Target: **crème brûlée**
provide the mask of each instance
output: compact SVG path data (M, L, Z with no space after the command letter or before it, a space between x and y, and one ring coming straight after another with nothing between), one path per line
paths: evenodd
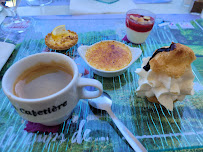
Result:
M78 36L77 33L73 32L74 31L67 30L66 31L65 26L62 25L57 27L51 32L53 33L48 33L45 38L45 44L50 48L56 50L66 50L72 47L76 44L78 40ZM58 28L59 30L55 29Z
M132 54L129 48L124 44L119 42L113 41L102 41L100 42L95 44L89 48L86 52L85 57L87 61L89 64L97 69L107 71L114 71L119 70L125 67L131 62L132 58Z

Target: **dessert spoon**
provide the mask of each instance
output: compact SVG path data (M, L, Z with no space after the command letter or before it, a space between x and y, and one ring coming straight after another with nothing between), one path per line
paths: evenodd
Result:
M105 110L111 117L114 122L122 134L131 146L136 152L146 152L147 150L145 148L136 138L127 128L115 115L111 110L112 102L110 95L105 92L103 92L103 94L99 97L94 99L90 99L88 100L89 104L93 107L101 110Z

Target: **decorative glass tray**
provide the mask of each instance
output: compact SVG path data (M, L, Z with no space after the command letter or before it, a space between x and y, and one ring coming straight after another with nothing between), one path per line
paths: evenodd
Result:
M141 48L143 52L140 58L123 74L117 77L111 78L104 78L94 74L92 71L81 58L77 52L77 47L82 44L89 45L102 40L116 40L121 41L125 34L124 23L124 19L106 20L58 20L57 25L55 20L51 25L51 20L44 20L36 19L37 23L27 34L24 40L21 44L17 45L16 49L0 73L1 78L7 68L13 63L26 56L47 50L44 41L44 36L56 26L62 24L66 24L66 28L77 32L79 37L78 44L69 50L60 52L72 57L78 65L79 73L84 73L84 70L88 70L90 73L82 76L86 77L98 79L103 85L105 91L109 93L113 101L112 109L115 114L137 138L146 148L149 151L156 151L171 150L203 148L203 83L202 74L197 70L203 63L200 55L193 65L193 70L195 77L194 84L195 96L187 96L183 102L176 102L174 105L174 110L171 112L167 110L161 105L149 102L145 99L140 98L136 96L135 91L138 86L138 77L134 71L141 66L142 58L146 56L151 56L154 50L163 46L168 46L172 42L177 42L169 28L155 26L152 32L145 43L141 45L137 45L127 44ZM33 151L51 151L56 152L63 151L104 151L109 152L113 151L118 152L123 151L128 152L133 151L127 142L114 124L109 116L105 112L90 108L87 100L80 100L71 117L63 123L57 133L48 133L44 132L28 133L25 129L27 121L23 120L16 112L9 101L5 96L0 85L0 152L18 151L22 152Z

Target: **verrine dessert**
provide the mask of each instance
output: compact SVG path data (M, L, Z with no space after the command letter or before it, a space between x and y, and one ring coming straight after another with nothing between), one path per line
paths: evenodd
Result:
M149 11L140 9L132 9L134 10L129 10L126 14L126 29L127 39L131 42L136 44L140 44L144 42L146 42L145 41L150 33L154 25L155 19L155 14Z

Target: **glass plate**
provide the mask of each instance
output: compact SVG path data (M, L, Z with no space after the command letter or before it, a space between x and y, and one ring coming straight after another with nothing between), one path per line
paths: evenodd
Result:
M163 46L169 46L171 42L178 42L167 27L161 27L155 26L145 44L139 45L127 44L129 45L141 48L143 52L141 57L123 74L117 77L111 78L104 78L94 74L90 68L86 64L77 53L77 47L83 44L89 45L102 40L116 40L121 41L125 34L124 19L90 20L72 20L64 19L52 20L48 19L46 20L36 19L37 23L27 34L24 40L16 49L3 69L0 73L1 78L7 68L15 62L26 56L44 51L56 51L47 49L43 39L47 33L52 31L54 27L61 24L65 24L67 28L78 33L79 40L77 45L66 51L60 51L72 57L78 65L79 72L89 71L89 73L81 76L98 79L102 83L105 91L109 93L113 101L112 109L115 114L137 138L146 148L149 151L175 150L184 149L203 148L203 95L202 74L195 68L199 65L202 65L202 60L200 55L197 61L194 61L193 70L195 77L194 84L195 96L187 96L183 102L176 102L174 105L174 110L171 112L167 110L161 105L149 102L145 99L140 98L136 96L135 91L138 86L138 77L134 71L141 66L142 57L151 56L154 50ZM18 151L22 152L33 151L51 151L55 152L62 151L104 151L108 152L113 151L117 152L122 151L128 152L133 151L112 121L110 117L103 111L95 110L89 106L87 100L81 99L74 110L72 115L68 120L63 123L57 133L49 133L43 132L29 133L24 130L27 122L20 117L4 94L0 86L0 152Z

